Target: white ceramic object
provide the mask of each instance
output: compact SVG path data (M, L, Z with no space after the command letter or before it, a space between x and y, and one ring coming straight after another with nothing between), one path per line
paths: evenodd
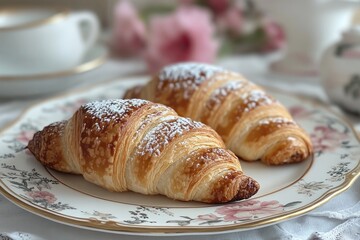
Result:
M271 67L274 71L293 74L304 75L314 75L318 73L318 68L321 55L328 46L336 41L341 37L341 33L350 26L354 12L360 5L360 1L352 0L270 0L255 0L260 9L261 9L282 26L285 32L287 40L287 46L285 50L284 55L279 61L273 63Z
M252 199L225 204L207 204L175 201L163 196L148 196L130 192L120 193L110 192L86 181L80 176L61 173L44 168L25 147L34 133L52 122L67 119L83 104L93 100L118 98L130 87L147 81L150 76L111 81L46 100L28 109L17 121L0 133L0 192L12 202L29 211L54 221L82 228L116 233L138 235L203 235L239 231L262 227L301 215L317 207L348 188L360 174L360 161L359 157L360 147L355 131L343 119L321 105L284 93L271 91L271 93L287 107L296 120L310 135L314 145L314 157L300 163L274 167L270 167L258 162L251 163L241 162L244 172L258 180L261 186L259 191Z
M35 74L30 74L25 70L21 71L20 69L9 73L8 69L4 69L3 66L0 66L0 98L6 98L27 97L39 95L49 94L66 89L87 79L91 76L91 71L102 65L107 60L107 50L105 46L98 44L96 44L87 51L77 66L61 71L50 72Z
M19 69L26 71L30 74L35 74L47 72L60 71L68 69L78 65L83 58L85 53L91 48L99 36L99 23L95 14L89 11L77 12L66 10L51 8L46 8L20 7L18 8L2 8L0 12L0 65L3 71L8 70L4 74L8 75Z
M345 32L344 33L342 39L328 48L323 55L321 62L321 82L328 96L331 100L347 110L360 114L360 27L354 27Z

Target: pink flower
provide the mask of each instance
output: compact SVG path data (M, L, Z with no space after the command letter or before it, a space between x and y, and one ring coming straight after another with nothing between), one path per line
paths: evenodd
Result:
M150 26L150 33L146 58L150 72L156 72L166 65L178 62L188 61L207 62L214 62L217 53L218 45L213 37L214 29L211 22L209 13L207 11L197 7L191 7L181 6L172 14L164 16L157 16L151 19Z
M229 8L230 4L229 0L209 0L207 1L209 6L215 14L221 14L223 13Z
M285 45L285 35L281 27L276 23L268 19L266 19L262 22L262 26L263 28L265 33L266 39L265 45L263 47L263 51L270 51L275 50L281 48Z
M313 113L312 112L308 110L301 106L294 106L289 109L289 111L292 116L297 119L303 118L308 116Z
M240 202L233 204L224 206L217 209L216 213L224 215L224 221L234 221L251 219L260 215L269 214L274 214L283 212L284 206L277 201L266 201L262 202L257 200L247 200L249 201Z
M351 49L347 49L342 52L342 57L346 58L359 59L360 57L360 49L358 48L349 48Z
M313 144L314 152L322 152L326 150L332 150L339 146L340 145L342 140L346 138L346 134L338 131L335 129L330 128L326 126L316 126L314 130L310 135L311 140Z
M145 48L146 42L145 35L146 37L146 31L144 23L140 19L136 10L132 4L128 1L119 1L115 8L114 15L112 45L116 53L122 56L138 55L138 54L142 53Z
M218 26L221 31L227 31L233 34L237 35L242 34L244 20L243 16L242 11L241 9L235 6L231 8L230 8L225 12L222 14L218 16L217 20Z
M20 143L27 144L28 144L28 143L32 138L35 132L35 130L31 131L25 131L19 132L21 133L17 136L16 140L20 142Z
M197 220L206 221L212 221L217 220L220 218L213 214L205 214L203 215L198 215Z
M55 203L57 199L56 198L52 193L45 191L32 191L27 193L27 195L31 197L34 201L44 201L49 204Z
M221 14L225 12L230 6L230 0L178 0L179 3L183 5L189 5L196 4L201 5L205 7L209 7L213 13L214 12L216 14Z

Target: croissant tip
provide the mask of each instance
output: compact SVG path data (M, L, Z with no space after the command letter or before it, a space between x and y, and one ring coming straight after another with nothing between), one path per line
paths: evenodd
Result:
M29 150L39 162L45 166L53 168L61 162L60 157L61 159L61 153L59 145L59 137L64 127L65 121L61 122L57 122L44 127L44 129L35 133L32 139L28 143L27 147Z
M27 146L26 147L37 159L39 156L39 145L42 145L40 144L41 138L39 132L36 132L31 140L29 141Z
M309 158L312 154L312 149L304 146L303 147L299 147L291 145L285 148L284 147L281 151L277 151L275 155L274 153L270 152L264 156L261 160L264 163L268 165L281 165L285 164L298 163L303 161Z
M241 181L240 184L238 192L232 200L233 201L238 200L247 199L251 197L257 193L260 188L260 184L256 181L250 177L245 176L246 178Z

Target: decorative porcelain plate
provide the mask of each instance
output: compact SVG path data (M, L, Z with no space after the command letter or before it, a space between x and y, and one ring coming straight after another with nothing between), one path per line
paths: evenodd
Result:
M311 137L315 150L313 157L301 163L274 167L266 166L258 162L252 163L242 163L245 172L260 182L262 188L252 199L225 204L212 205L199 203L175 201L162 196L147 196L129 192L123 193L113 193L87 182L80 176L61 173L44 168L25 147L34 132L55 121L69 118L81 104L97 99L120 98L126 88L145 81L145 78L133 78L104 83L79 91L47 100L30 108L13 124L5 129L0 135L0 192L14 203L31 212L54 221L78 227L107 232L143 235L159 235L210 234L245 230L262 227L299 216L314 209L348 188L360 174L360 145L355 131L342 118L316 103L282 93L271 91L274 96L284 103L299 124L303 126Z

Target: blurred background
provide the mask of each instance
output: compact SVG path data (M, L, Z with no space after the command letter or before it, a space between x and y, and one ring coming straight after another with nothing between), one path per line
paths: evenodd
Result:
M214 62L217 58L229 55L255 53L265 54L286 48L287 39L294 39L298 37L290 36L290 31L285 31L283 18L279 20L278 14L271 9L275 7L286 12L288 7L284 2L290 3L294 5L293 1L269 1L273 6L272 8L265 6L264 0L174 0L168 1L164 0L146 1L142 0L128 1L109 0L105 1L93 0L64 0L60 2L52 0L0 0L0 7L13 6L63 6L73 10L90 10L98 15L102 31L101 39L105 41L112 57L127 58L142 58L147 64L149 72L155 72L164 65L175 62L189 60L205 62ZM331 0L304 0L303 5L313 9L319 8L319 12L314 10L314 15L318 16L321 12L328 11L317 3ZM351 20L352 24L360 23L360 11L353 11L354 13ZM311 12L307 10L307 14L300 13L305 23ZM318 61L318 59L309 59L310 64L315 64L310 61ZM300 33L308 30L302 29L296 29ZM173 49L172 53L163 49L167 48ZM175 45L182 47L174 51ZM313 73L313 68L309 71L305 73ZM339 2L342 0L334 0L330 2ZM313 58L308 56L302 56L302 58ZM336 33L339 37L341 33ZM351 8L356 9L355 5ZM311 41L315 40L310 37ZM306 41L302 42L306 45Z
M107 28L110 24L112 20L113 7L118 3L118 0L60 0L62 1L54 0L0 0L1 7L14 6L14 5L21 6L35 6L33 5L42 6L65 6L77 10L90 10L96 13L100 20L104 28ZM130 1L138 7L145 7L153 4L168 5L173 5L177 3L177 0L132 0Z

